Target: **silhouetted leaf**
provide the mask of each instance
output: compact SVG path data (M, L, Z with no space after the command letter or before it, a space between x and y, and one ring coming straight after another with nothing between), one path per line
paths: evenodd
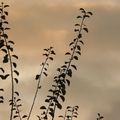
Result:
M77 46L77 49L80 50L81 50L81 48L78 44Z
M80 26L80 24L75 24L75 26Z
M66 53L64 54L66 55L72 55L68 52Z
M79 34L78 36L79 40L82 36L82 34Z
M2 100L0 100L0 103L4 103L4 101Z
M85 17L89 18L91 16L87 15L84 15L84 19Z
M5 72L3 68L0 68L0 70L4 73Z
M85 30L88 34L88 28L83 28L83 30Z
M81 55L80 51L76 51L77 54Z
M8 43L15 44L13 41L8 41Z
M74 29L75 32L79 31L79 29Z
M18 56L14 55L11 55L15 58L18 59Z
M3 96L0 96L0 99L4 100L2 99L4 99Z
M41 75L36 75L36 78L34 79L38 80L40 76Z
M7 11L3 12L8 16L8 12Z
M5 19L5 15L2 15L1 17L4 21Z
M19 76L19 72L16 70L14 70L14 74L15 72L17 76Z
M47 76L47 73L45 72L42 73L46 76Z
M8 61L8 54L7 54L4 56L3 63L7 63Z
M9 5L4 5L4 8L9 7Z
M4 40L0 40L0 47L1 49L4 45Z
M59 109L62 109L62 106L59 102L56 104Z
M67 75L71 77L72 77L72 70L70 68L67 72Z
M14 68L18 67L17 66L17 65L14 61L13 64Z
M19 82L17 78L14 78L14 79L16 83L17 85L18 83Z
M56 55L54 51L52 49L51 54Z
M53 61L53 57L49 57L49 59Z
M22 118L26 118L27 116L28 115L23 115Z
M19 96L19 94L16 90L14 93L18 96Z
M8 35L7 34L3 34L3 37L7 39L8 37Z
M18 116L19 115L14 115L13 119L14 118L17 118Z
M7 54L7 50L5 49L1 49L3 52Z
M68 85L69 87L70 85L70 80L66 79L66 81Z
M45 106L41 106L40 109L46 109L46 107Z
M50 114L53 119L54 117L54 112L49 112L49 114Z
M82 18L82 16L77 16L77 18Z
M65 97L61 95L60 96L60 97L64 103L65 100Z
M92 12L88 12L88 14L93 15L93 13Z
M40 116L38 115L37 114L38 119L41 120Z
M65 118L61 115L57 116L59 117L62 118Z
M76 70L77 70L77 67L74 65L70 65Z
M0 91L4 91L3 87L2 89L1 87Z

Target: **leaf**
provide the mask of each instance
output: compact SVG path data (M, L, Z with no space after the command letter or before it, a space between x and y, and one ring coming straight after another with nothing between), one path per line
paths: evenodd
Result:
M9 7L9 5L4 5L4 8Z
M7 39L8 39L8 35L7 34L3 34L3 37Z
M19 72L16 70L14 70L14 74L15 72L17 76L19 76Z
M63 118L65 118L61 115L57 116Z
M38 119L41 120L40 116L38 115L37 114Z
M68 52L66 53L64 54L66 55L70 55L72 54Z
M77 70L77 67L74 65L70 65L76 70Z
M14 93L18 96L19 96L19 94L16 90Z
M10 74L6 74L4 77L4 79L8 79L7 78L9 75Z
M59 102L56 104L59 109L62 109L62 106Z
M0 40L0 47L1 49L4 45L4 40Z
M3 87L2 89L1 87L0 91L4 91Z
M77 54L81 55L80 51L76 51Z
M1 17L4 21L5 19L5 15L2 15Z
M68 45L70 46L74 44L74 42L72 42Z
M7 11L3 12L8 16L8 12Z
M78 60L78 57L76 56L73 57L75 58L73 59Z
M79 29L74 29L75 32L79 31Z
M80 26L80 24L75 24L75 26Z
M53 57L49 57L49 59L53 61Z
M80 50L81 50L81 48L78 44L77 46L77 49Z
M4 73L5 72L3 68L0 68L0 70Z
M68 85L69 87L70 85L70 80L66 79L66 81Z
M77 18L83 18L81 16L77 16Z
M36 75L36 78L34 79L38 80L40 76L41 75Z
M80 40L79 42L83 44L84 46L84 42Z
M18 67L17 66L17 65L14 61L13 64L14 68Z
M60 96L60 97L64 103L65 100L65 97L61 95Z
M0 99L4 100L2 99L4 99L3 96L0 96Z
M26 118L27 116L28 115L23 115L22 118Z
M53 119L54 117L54 112L49 112L49 113L52 117Z
M85 17L89 18L91 16L87 15L84 15L84 19Z
M72 77L72 70L70 68L67 72L67 75L71 77Z
M18 116L19 115L14 115L13 119L14 118L17 118Z
M47 77L47 73L45 72L42 73Z
M46 109L46 107L45 106L41 106L40 109Z
M8 54L7 54L4 56L3 63L7 63L8 61Z
M82 34L79 34L78 37L79 39L82 38Z
M83 30L85 30L88 34L88 28L83 28Z
M52 49L51 54L56 55L54 51Z
M8 43L15 44L13 41L8 41Z
M7 50L5 49L1 49L3 52L7 54Z
M2 100L0 100L0 103L4 103L4 101Z
M17 78L14 78L14 79L16 83L17 85L18 83L19 82Z
M18 56L14 55L11 56L13 57L17 59L18 59Z
M89 13L92 17L93 13L92 12L88 12L88 15Z

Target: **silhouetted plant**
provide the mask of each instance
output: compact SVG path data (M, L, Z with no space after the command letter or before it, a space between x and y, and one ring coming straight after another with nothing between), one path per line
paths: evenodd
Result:
M98 113L97 116L98 114L97 120L102 120L104 117L100 115L102 114Z
M92 12L87 12L82 8L80 8L81 14L82 12L81 16L77 16L77 19L80 19L82 23L78 24L79 23L75 24L76 29L75 27L74 32L77 33L77 35L75 39L69 44L70 48L70 52L66 52L68 53L64 54L69 56L69 58L66 62L65 60L64 66L63 64L60 68L57 68L58 73L54 78L54 84L52 85L52 89L49 90L50 94L50 95L47 96L47 99L45 99L45 102L48 103L48 107L42 106L41 105L40 109L43 109L43 111L40 118L46 120L48 119L48 115L49 115L53 118L51 119L54 120L56 108L61 109L62 109L62 105L61 101L63 102L65 101L66 89L66 85L70 86L70 82L69 78L72 77L72 69L78 70L77 69L76 65L73 64L73 61L77 60L80 58L77 56L81 55L81 44L85 44L84 43L82 40L82 31L88 32L88 29L84 23L85 19L90 17L92 14Z
M17 118L21 120L25 118L28 120L30 119L35 103L39 90L41 87L41 79L42 75L46 76L47 78L48 72L47 74L48 67L49 65L48 60L52 60L53 62L53 55L55 55L55 53L53 49L53 47L47 48L49 49L44 49L45 54L44 52L43 56L45 56L45 60L41 65L41 69L40 73L36 75L35 80L37 80L37 85L36 89L32 103L30 110L27 115L21 115L21 112L20 107L22 106L20 97L19 93L16 89L15 87L15 83L18 84L19 82L18 78L19 74L18 70L17 69L17 63L14 61L19 58L18 57L14 52L13 45L15 44L13 41L9 40L7 32L10 28L6 27L8 26L8 22L6 19L7 15L8 17L8 11L7 13L6 8L10 6L3 3L1 3L0 8L0 49L3 53L3 59L2 63L6 64L9 63L10 73L1 66L0 67L0 79L5 80L9 77L11 77L11 99L9 100L9 104L11 108L10 111L10 120ZM80 20L80 23L75 24L75 27L74 32L76 33L76 37L73 40L73 41L69 43L70 51L65 53L65 55L69 57L68 58L61 67L57 68L57 73L54 77L54 82L51 89L49 89L50 95L49 94L45 100L45 101L48 105L47 107L43 105L39 108L43 110L42 114L37 116L39 120L45 119L43 120L48 120L48 117L51 116L52 120L54 120L56 109L62 109L62 102L64 102L67 89L66 90L67 86L70 86L70 77L71 79L73 73L73 69L78 70L76 66L73 62L79 59L79 57L81 54L81 45L85 45L82 39L83 31L87 32L88 34L88 29L85 24L85 19L90 17L92 14L92 12L88 12L86 11L82 8L80 8L81 14L81 16L77 16L77 19ZM65 120L73 120L73 118L77 118L78 112L78 108L80 107L76 106L72 107L68 106L66 109L65 114L64 116L58 116L61 117ZM3 94L5 90L3 89L5 88L0 88L0 95L1 93L0 99L0 103L4 103L4 98ZM99 113L98 116L97 120L100 120L104 118Z
M17 76L19 76L19 72L16 70L17 66L17 62L16 64L15 59L18 59L18 56L14 54L13 53L14 48L13 50L13 48L14 42L10 40L9 39L7 34L7 30L11 29L7 27L8 25L8 21L7 23L6 17L8 16L8 12L6 10L7 7L9 7L9 5L6 5L2 2L0 6L0 48L3 53L4 53L3 62L4 64L9 63L10 67L10 72L9 74L5 74L5 70L1 67L1 71L4 73L0 75L0 76L2 80L6 80L9 77L11 77L11 84L12 82L11 86L12 84L11 88L12 92L11 90L11 99L9 100L10 104L9 104L11 107L10 120L12 120L13 116L13 111L16 109L14 108L15 104L14 101L15 97L14 97L16 93L18 94L17 90L16 92L15 89L14 83L18 84L18 80ZM2 100L4 100L3 98Z
M29 112L27 120L29 120L34 106L35 102L38 92L41 87L40 83L42 74L46 75L45 76L49 75L47 73L48 67L49 65L48 60L52 60L53 62L54 58L53 60L53 55L55 55L55 53L53 49L53 47L51 47L47 49L44 49L45 53L42 55L46 57L45 61L43 63L42 61L41 68L42 66L40 73L41 74L37 74L35 79L38 80L38 81L35 93L31 108L30 107L30 112Z
M73 120L73 118L77 118L78 114L78 110L80 108L78 106L70 107L72 106L67 106L67 108L66 108L64 116L62 115L59 116L59 118L62 118L64 120Z

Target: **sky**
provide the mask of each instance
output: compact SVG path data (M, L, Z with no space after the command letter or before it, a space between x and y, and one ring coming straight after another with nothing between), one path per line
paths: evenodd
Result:
M36 74L40 72L40 63L45 60L42 55L44 48L48 48L49 46L53 46L56 53L54 60L51 64L49 70L49 76L46 78L42 78L42 83L41 81L42 88L38 96L34 110L32 115L31 120L36 120L36 114L40 114L39 106L44 104L44 100L48 94L48 90L53 82L53 78L56 72L56 67L61 66L67 58L64 55L69 49L68 43L74 39L74 25L76 22L76 16L79 15L79 8L83 7L85 9L93 12L93 16L85 22L89 29L89 33L84 35L83 39L85 44L82 48L82 55L77 63L77 72L73 71L73 76L71 79L71 86L67 90L66 100L62 111L57 110L57 114L64 114L64 109L68 105L74 106L77 105L79 106L79 117L75 120L95 120L99 111L105 118L105 120L118 120L120 112L120 98L119 94L120 88L120 55L119 57L120 49L120 42L119 40L120 36L119 32L120 26L120 0L63 0L15 0L5 0L3 1L11 6L8 8L9 14L8 20L10 24L11 29L9 33L9 38L15 42L15 52L19 57L18 63L18 67L20 74L19 78L20 82L17 89L20 90L23 105L22 112L27 114L29 110L33 97L35 89L37 83L34 79ZM8 107L7 103L0 106L0 119L8 120L9 114ZM1 82L1 86L5 87L9 91L10 85L9 79L7 83ZM9 96L9 92L8 92L4 95Z

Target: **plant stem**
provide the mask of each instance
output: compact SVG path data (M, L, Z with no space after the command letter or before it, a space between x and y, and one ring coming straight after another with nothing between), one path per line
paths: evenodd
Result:
M27 120L29 120L34 106L37 96L40 85L41 79L42 74L48 59L51 51L50 49L47 57L41 70L38 82L37 86L33 100L30 110L30 112L29 112Z

